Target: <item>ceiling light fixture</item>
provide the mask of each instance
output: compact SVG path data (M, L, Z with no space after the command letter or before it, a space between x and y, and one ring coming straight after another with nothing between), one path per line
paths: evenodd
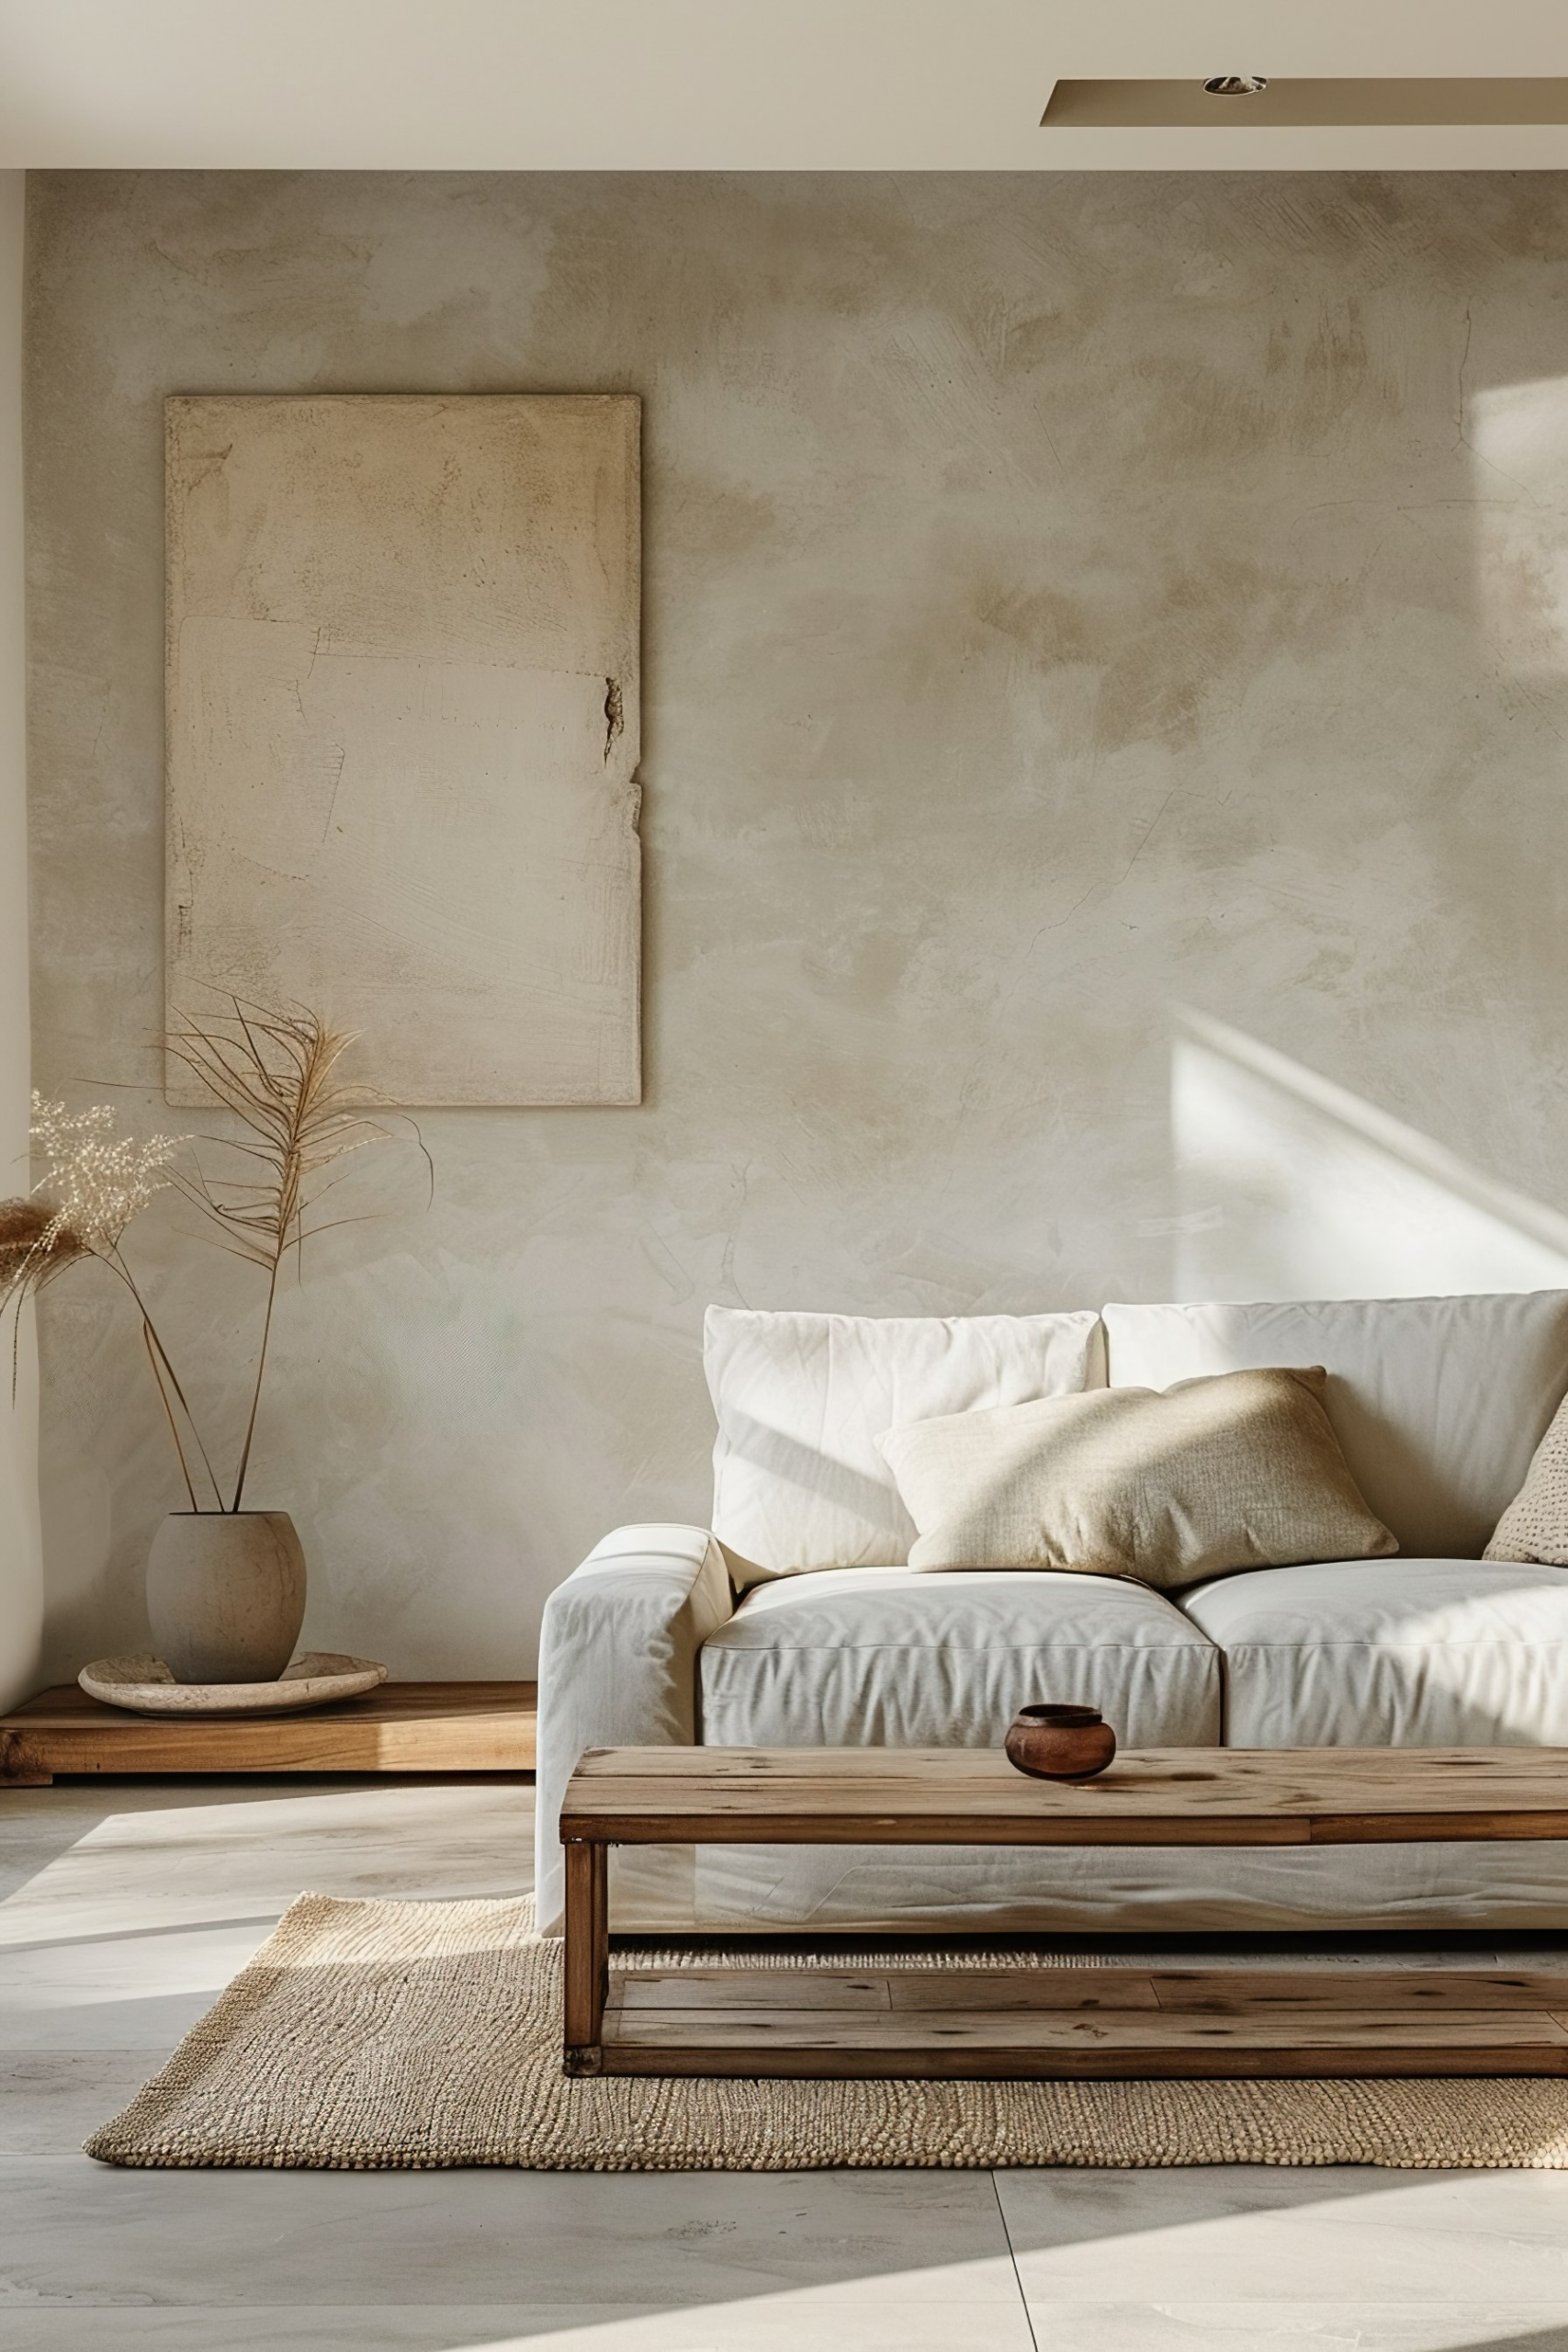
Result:
M1312 78L1290 74L1269 84L1263 76L1056 82L1043 119L1047 130L1066 137L1087 130L1201 129L1207 135L1314 127L1370 129L1393 126L1568 127L1568 77Z

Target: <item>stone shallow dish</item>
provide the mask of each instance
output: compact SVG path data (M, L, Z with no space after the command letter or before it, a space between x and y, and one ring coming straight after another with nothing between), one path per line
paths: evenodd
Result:
M248 1683L180 1683L162 1659L147 1653L97 1660L81 1669L78 1683L87 1694L106 1703L130 1711L158 1715L245 1715L289 1713L365 1694L386 1679L386 1666L342 1654L309 1654L298 1656L277 1680Z

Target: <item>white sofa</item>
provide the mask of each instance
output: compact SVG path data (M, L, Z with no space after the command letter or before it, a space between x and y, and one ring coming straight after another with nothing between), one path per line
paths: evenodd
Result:
M614 1744L998 1746L1018 1706L1036 1698L1092 1701L1128 1746L1568 1745L1568 1571L1480 1558L1568 1385L1568 1292L1414 1300L1104 1307L1100 1314L889 1319L709 1309L704 1356L719 1426L712 1527L631 1526L607 1537L547 1601L541 1643L537 1863L541 1925L559 1928L559 1806L570 1772L585 1747ZM1159 1388L1200 1373L1316 1363L1327 1367L1330 1418L1366 1499L1400 1541L1398 1556L1244 1572L1167 1596L1128 1580L1035 1572L908 1570L913 1530L874 1440L895 1423L1111 1383ZM1519 1844L1272 1850L712 1848L617 1853L612 1871L612 1921L618 1932L945 1931L1568 1926L1568 1849Z

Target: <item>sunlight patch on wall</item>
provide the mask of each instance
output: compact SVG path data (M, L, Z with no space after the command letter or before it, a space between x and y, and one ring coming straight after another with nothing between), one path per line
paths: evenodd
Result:
M1271 1048L1207 1016L1180 1009L1172 1049L1171 1120L1178 1213L1171 1222L1173 1298L1227 1300L1400 1296L1568 1287L1568 1218L1507 1190L1417 1131Z
M1481 605L1487 634L1506 655L1510 671L1541 676L1568 677L1568 377L1553 377L1481 388L1461 403L1461 434L1474 455Z

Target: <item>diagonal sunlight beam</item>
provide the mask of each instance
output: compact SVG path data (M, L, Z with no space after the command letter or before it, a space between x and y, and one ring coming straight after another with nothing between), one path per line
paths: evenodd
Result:
M1399 1296L1568 1287L1568 1217L1505 1186L1418 1131L1303 1065L1209 1015L1177 1006L1171 1065L1171 1125L1179 1213L1171 1219L1174 1298L1220 1300Z
M477 2312L468 2324L442 2318L429 2336L430 2352L810 2352L810 2347L870 2344L866 2302L835 2296L830 2287L803 2291L761 2290L748 2299L678 2304L650 2311L526 2324L515 2332L493 2332ZM1121 2342L1184 2343L1205 2347L1241 2338L1348 2347L1364 2343L1376 2305L1348 2294L1342 2301L1286 2298L1263 2301L1145 2301L1130 2292L1124 2299L1074 2302L1070 2324ZM1397 2305L1394 2323L1401 2352L1564 2352L1568 2327L1556 2319L1544 2324L1528 2305L1517 2315L1435 2301ZM987 2294L982 2301L930 2304L920 2294L922 2273L882 2273L877 2284L875 2340L932 2346L1025 2345L1030 2338L1005 2326L1012 2306ZM1038 2289L1032 2298L1041 2346L1079 2340L1056 2334L1062 2315L1059 2301Z
M1486 638L1512 677L1542 688L1568 678L1568 559L1562 523L1568 500L1568 378L1562 375L1479 386L1467 395L1460 419L1461 437L1472 455L1475 491L1474 517L1481 615Z

